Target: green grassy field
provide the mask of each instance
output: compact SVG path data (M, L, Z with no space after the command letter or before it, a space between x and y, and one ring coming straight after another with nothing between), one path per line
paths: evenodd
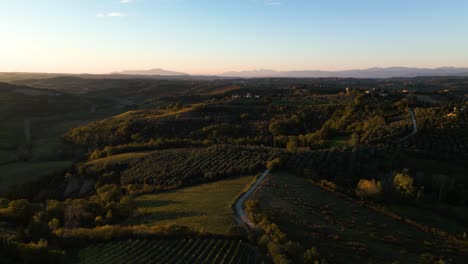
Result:
M22 185L40 178L49 174L56 171L62 170L70 166L72 162L64 161L56 161L54 162L18 162L0 166L0 194L5 192L9 190L13 187Z
M318 248L320 254L332 263L363 263L363 261L370 263L393 263L397 261L401 263L435 263L433 262L425 262L429 254L433 257L442 257L446 260L451 259L453 263L459 263L468 256L468 249L466 243L449 241L422 231L411 225L401 222L363 206L359 201L326 191L301 178L285 173L275 173L269 177L255 197L259 202L261 210L269 216L291 240L298 242L306 248L314 246Z
M0 150L0 164L8 163L16 160L16 152L14 151L4 150Z
M161 225L170 224L174 224L188 226L198 230L202 230L207 232L224 234L228 233L230 227L235 224L234 212L231 207L236 198L252 183L254 177L250 176L245 176L196 186L162 193L141 196L136 199L139 215L130 221L133 224Z
M19 144L24 143L25 139L24 140L23 120L19 121L18 120L4 119L0 119L1 123L0 128L0 149L16 150Z

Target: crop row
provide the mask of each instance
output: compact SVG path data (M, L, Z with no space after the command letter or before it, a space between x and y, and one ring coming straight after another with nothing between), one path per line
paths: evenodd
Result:
M123 184L150 184L162 187L177 187L185 185L190 185L210 180L258 172L264 167L266 162L269 158L268 152L244 149L238 149L234 147L211 147L211 148L200 150L158 151L145 158L130 165L130 168L122 173L121 180Z
M168 263L172 264L191 263L197 264L210 263L240 264L243 263L261 263L261 258L258 253L252 246L241 241L209 238L194 238L190 239L168 240L155 240L141 239L135 240L117 241L92 245L80 251L78 255L79 259L79 263L88 264L127 263Z

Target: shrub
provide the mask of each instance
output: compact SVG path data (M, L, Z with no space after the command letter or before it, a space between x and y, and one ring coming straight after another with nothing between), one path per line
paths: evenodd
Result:
M394 176L393 183L393 187L402 198L409 198L413 196L414 195L413 178L411 178L408 174L404 173L399 173Z
M29 201L25 199L21 199L19 200L15 200L11 201L8 203L8 207L0 209L0 218L5 218L3 219L8 220L17 223L27 223L32 215L34 211L34 205L30 203L29 202Z
M373 179L372 180L362 179L358 182L356 190L356 195L362 199L377 199L380 195L382 191L382 183Z
M60 228L60 221L56 218L54 218L48 222L48 226L50 230L55 230L59 228Z
M337 186L336 185L334 182L329 181L325 180L321 180L318 184L323 188L330 191L336 191Z
M318 263L319 259L319 254L316 248L314 247L313 247L309 249L304 253L303 259L304 257L304 263L307 264L311 264Z
M0 241L0 251L3 250L5 254L16 261L11 263L63 263L65 252L58 250L53 250L48 247L48 242L42 239L36 243L32 242L30 243L23 243L13 240L8 240Z
M268 169L273 170L277 169L279 167L283 164L283 162L281 158L278 157L272 160L268 161L266 165Z

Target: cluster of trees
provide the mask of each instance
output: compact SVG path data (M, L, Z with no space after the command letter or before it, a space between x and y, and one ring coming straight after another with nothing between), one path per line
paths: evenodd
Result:
M71 129L65 136L65 140L76 145L86 146L91 149L101 149L107 146L112 146L149 143L152 140L166 140L167 143L171 143L171 140L190 140L199 141L208 140L214 143L224 143L237 138L255 137L262 130L257 130L254 124L257 121L263 119L261 111L251 114L246 115L251 109L240 107L232 107L228 105L199 105L201 106L187 107L187 111L171 114L163 114L159 111L149 110L132 111L112 118Z
M303 134L307 134L313 132L321 127L332 114L336 110L337 106L333 104L328 105L309 106L299 105L293 109L283 108L277 108L275 112L281 113L270 120L269 129L270 133L274 136L286 136Z
M22 239L27 240L37 241L41 239L47 239L51 237L51 231L55 230L62 227L67 228L92 227L119 222L129 217L133 212L134 208L133 199L129 196L125 195L122 189L115 185L105 185L97 189L96 194L86 199L68 199L64 201L53 200L49 200L44 203L33 203L25 199L15 200L10 201L4 198L0 199L0 219L9 223L22 226L21 235Z
M408 147L409 151L422 155L426 158L430 158L440 160L459 160L468 158L468 153L466 150L468 147L468 111L461 105L447 104L441 107L419 107L414 110L417 119L419 135L410 139Z
M59 240L63 239L57 234L63 234L64 230L73 230L85 227L93 229L97 227L119 223L132 215L135 208L132 198L124 193L123 189L116 185L104 185L97 189L95 194L87 198L79 199L68 199L63 201L55 200L48 200L42 203L38 202L32 202L26 199L9 200L5 198L0 198L0 220L18 228L14 235L4 236L0 233L0 252L6 252L5 261L13 263L61 263L64 259L65 253Z
M49 246L47 241L43 239L37 242L31 242L25 243L10 239L0 237L0 259L3 261L1 262L6 264L23 263L63 263L65 260L65 251L55 248Z
M433 132L439 130L453 130L461 132L460 129L462 130L468 128L468 112L466 109L467 106L464 106L460 104L455 105L453 104L447 104L441 107L419 107L415 108L414 112L418 121L418 126L421 131L426 131ZM466 107L464 111L462 111L462 107Z
M102 121L93 123L70 130L65 137L68 142L99 150L97 156L102 156L103 148L108 147L139 145L143 145L147 148L152 147L169 147L181 145L177 142L189 141L204 142L212 144L243 144L266 145L280 147L292 146L316 148L324 147L326 141L334 137L356 133L360 134L360 141L367 143L386 140L405 132L406 123L393 125L389 125L385 117L384 112L389 110L382 106L383 102L374 102L370 104L369 99L360 94L354 96L356 100L335 104L309 105L304 103L292 106L279 104L257 105L250 105L244 106L234 103L203 105L194 108L189 111L175 115L161 115L159 111L147 110L135 111ZM400 111L393 106L389 106L390 110ZM156 140L164 141L155 145Z
M352 147L357 147L360 143L367 144L373 144L389 142L410 132L411 126L411 118L408 116L400 120L394 120L395 113L401 115L407 113L406 109L398 104L392 104L398 97L387 102L377 99L373 100L363 94L358 94L353 96L355 100L334 105L329 105L326 107L317 108L315 112L309 112L308 116L316 118L303 119L304 114L285 115L271 119L270 126L270 132L275 136L274 141L274 145L278 147L286 147L291 150L302 149L320 149L328 147L327 141L333 140L334 138L353 135L353 141L346 144Z
M389 153L382 151L376 151L376 148L362 146L357 149L327 149L290 154L283 167L288 170L292 171L296 174L317 180L323 179L327 180L331 180L341 185L346 185L359 180L362 175L375 175L387 170L391 170L392 162Z
M384 181L384 185L382 185L382 182L375 179L361 179L358 183L355 192L356 196L362 199L367 200L378 200L384 198L381 196L385 195L385 199L388 200L395 198L400 201L404 200L405 201L414 200L418 200L422 197L423 193L422 194L423 188L416 192L416 187L414 183L414 179L408 174L403 172L394 174L392 178L389 180ZM389 186L384 186L387 184Z
M126 239L168 239L193 237L197 238L206 235L194 231L186 227L174 225L154 226L128 226L106 225L93 228L77 228L73 229L59 228L52 231L50 240L41 239L37 241L22 241L17 238L12 238L0 237L0 258L3 263L10 264L17 263L68 263L75 257L69 253L74 253L77 249L85 247L95 243L112 241Z
M456 205L466 205L468 198L466 194L467 186L466 179L460 175L450 175L449 172L445 173L440 173L434 172L428 173L424 163L419 164L417 159L413 162L407 161L408 155L404 154L409 150L398 144L388 145L374 147L366 147L362 146L357 149L333 149L303 152L301 153L290 153L282 164L281 167L297 174L317 181L322 180L326 180L333 181L341 187L346 189L354 189L362 178L375 178L381 181L382 188L388 198L391 192L385 192L392 189L392 184L389 179L393 179L394 174L390 172L407 168L412 172L415 186L418 186L414 194L420 201L433 202L444 202ZM361 182L363 188L379 188L370 182ZM453 166L463 166L461 162L452 162ZM455 167L454 170L462 169L462 167ZM371 194L361 194L366 196Z

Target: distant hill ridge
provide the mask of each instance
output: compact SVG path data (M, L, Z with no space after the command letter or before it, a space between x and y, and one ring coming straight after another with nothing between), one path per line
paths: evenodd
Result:
M358 70L332 71L321 71L317 70L305 71L278 71L261 69L260 70L233 72L227 72L218 76L228 77L255 78L282 77L289 78L334 78L332 77L341 78L382 78L405 77L409 78L413 77L428 76L468 76L468 68L443 67L434 69L426 68L393 67L384 68L373 67L373 68Z
M449 76L458 77L468 77L468 68L447 67L433 68L435 69L425 68L395 67L389 67L385 68L373 67L375 68L338 71L305 70L303 71L279 71L264 69L245 71L232 71L214 75L193 75L186 73L166 70L162 69L138 70L127 70L105 74L93 74L45 73L0 72L0 81L7 82L16 82L56 78L64 80L76 78L93 79L131 79L135 78L148 79L159 79L163 78L176 79L180 78L185 79L208 79L239 78L350 78L373 79L398 78L431 77L445 77Z
M165 76L190 75L186 73L172 71L168 71L163 69L157 68L159 69L141 70L126 70L112 73L112 74L131 75L156 75Z

